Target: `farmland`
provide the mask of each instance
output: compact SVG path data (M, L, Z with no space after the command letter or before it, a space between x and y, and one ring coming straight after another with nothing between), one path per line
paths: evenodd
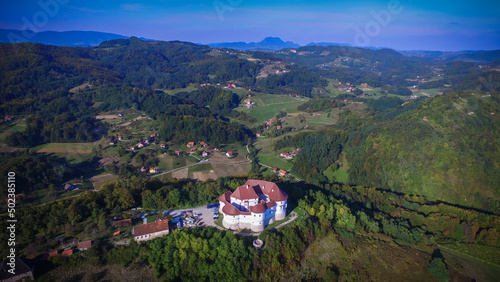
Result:
M273 117L281 111L289 113L296 113L301 112L296 108L300 105L306 102L309 98L299 98L291 97L284 95L274 95L266 94L264 95L260 95L254 96L250 99L257 104L254 108L247 109L243 103L237 110L245 113L255 118L256 118L257 122L263 122Z
M37 152L42 153L54 154L54 155L66 158L69 162L74 164L89 160L92 158L95 145L95 143L50 143L41 145L34 148Z

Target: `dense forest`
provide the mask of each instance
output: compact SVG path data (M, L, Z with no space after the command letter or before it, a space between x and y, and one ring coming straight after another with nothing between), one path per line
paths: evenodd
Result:
M223 276L225 280L277 280L287 277L324 279L333 277L350 280L355 277L369 278L381 270L371 269L365 264L365 272L360 273L341 261L354 259L349 241L356 241L363 245L366 237L381 241L374 243L381 247L387 239L401 246L410 246L431 254L437 244L454 250L467 251L476 256L493 263L500 262L495 254L500 246L498 216L429 201L425 197L394 193L373 188L345 185L316 185L278 180L274 177L264 179L273 181L290 196L290 207L298 207L307 212L307 217L301 217L296 224L274 231L266 231L260 235L266 245L261 251L251 247L251 239L211 228L175 231L171 235L156 239L140 245L133 243L125 247L111 247L105 237L98 237L91 251L82 256L61 259L57 257L41 263L41 268L91 264L118 264L125 268L136 263L150 265L154 270L154 276L168 281L180 279L197 280L201 278ZM135 179L117 181L106 186L99 192L89 191L76 198L55 202L42 206L20 209L18 216L23 219L19 228L18 243L20 247L27 247L24 252L33 254L47 252L47 248L57 245L55 239L62 235L82 240L115 231L110 226L110 219L127 215L126 211L138 206L153 210L171 209L201 205L215 201L219 195L228 189L232 190L245 182L247 178L222 178L218 180L200 183ZM310 260L312 246L327 239L332 244L338 240L342 243L337 246L337 256L323 260L324 266L317 265L312 269L302 266L301 262ZM40 242L36 247L32 242Z

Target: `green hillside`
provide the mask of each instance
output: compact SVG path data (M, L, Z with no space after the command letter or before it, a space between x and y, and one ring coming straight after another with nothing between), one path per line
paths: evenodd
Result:
M410 194L424 195L430 199L446 201L458 204L496 211L500 210L500 192L498 188L500 181L500 139L499 94L455 93L444 96L438 96L395 118L373 126L364 126L361 140L354 138L347 150L349 162L349 182L362 185L382 187Z

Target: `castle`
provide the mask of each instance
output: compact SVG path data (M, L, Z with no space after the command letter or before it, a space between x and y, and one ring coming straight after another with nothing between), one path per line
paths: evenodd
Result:
M248 180L244 185L239 187L232 193L229 191L219 197L219 212L223 214L223 226L228 229L234 230L246 228L250 229L254 232L258 232L263 231L266 226L276 220L281 220L285 218L286 212L288 195L278 188L276 184L272 182L256 180Z

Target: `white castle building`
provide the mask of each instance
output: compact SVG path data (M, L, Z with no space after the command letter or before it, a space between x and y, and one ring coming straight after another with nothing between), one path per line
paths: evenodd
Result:
M276 220L281 220L285 218L286 212L288 195L278 188L276 184L272 182L256 180L248 180L244 185L239 187L232 193L229 191L219 197L219 212L223 214L223 226L228 229L234 230L246 228L250 229L255 232L263 231L266 226Z

